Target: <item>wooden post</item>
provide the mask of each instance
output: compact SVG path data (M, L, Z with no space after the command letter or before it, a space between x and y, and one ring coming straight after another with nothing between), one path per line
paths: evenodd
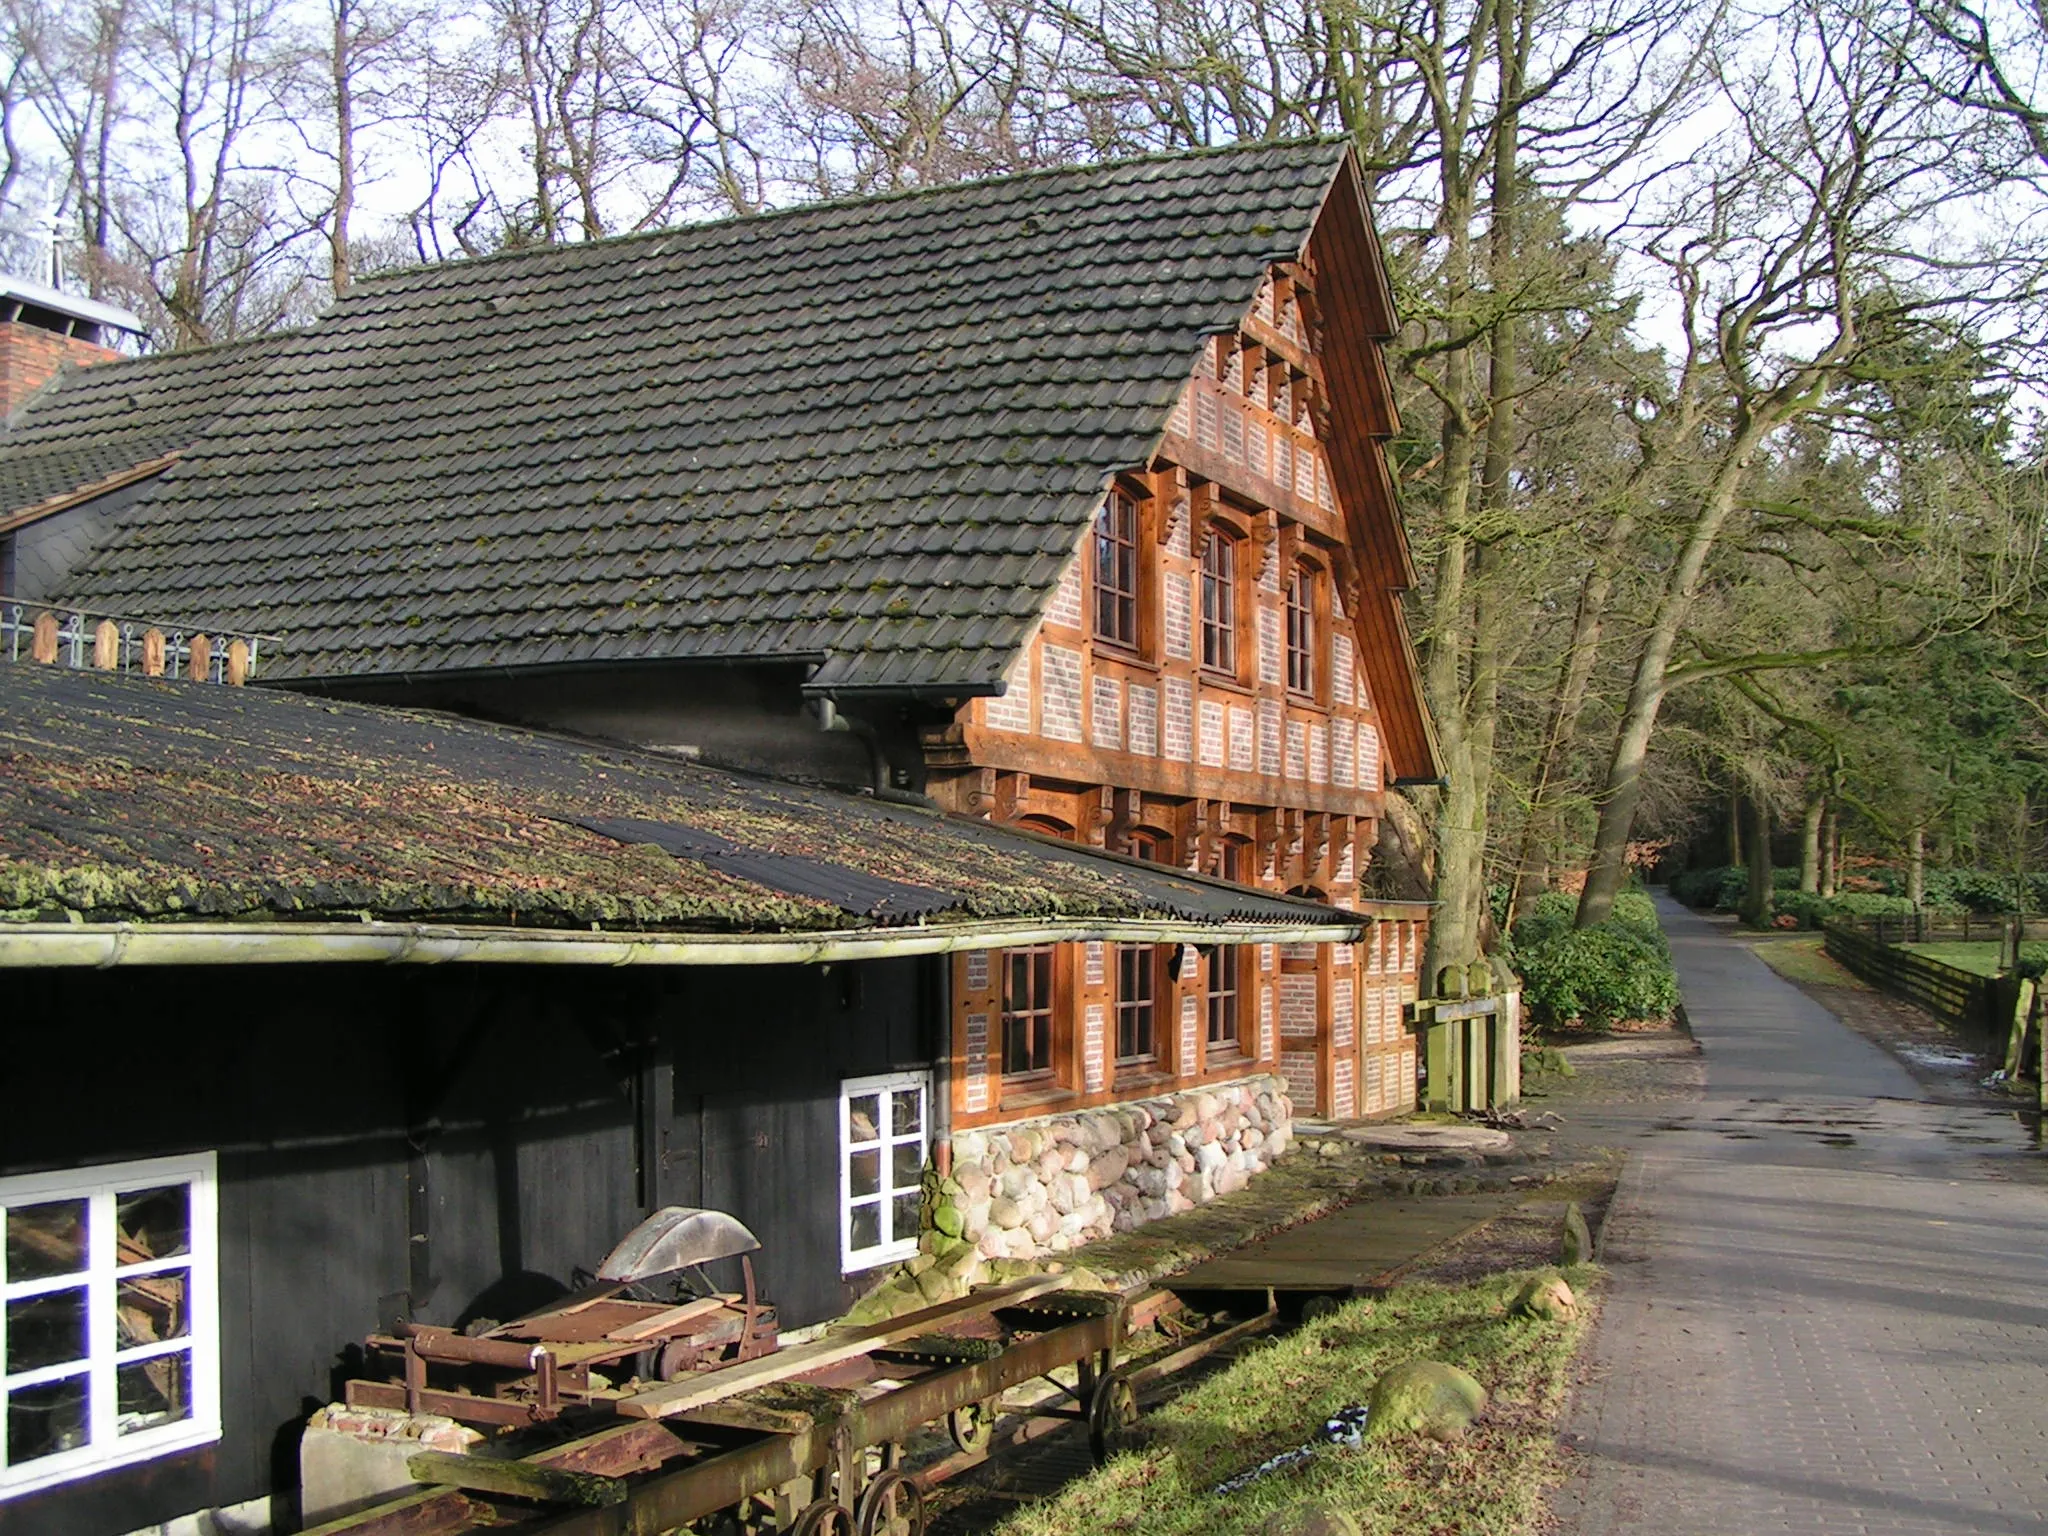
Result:
M231 641L227 649L226 680L230 686L242 686L246 680L249 668L249 647L245 640L238 638Z
M118 628L111 619L103 619L95 629L94 648L94 667L99 670L114 670L118 668L120 657L120 638Z
M187 675L190 680L204 683L209 677L211 654L211 644L206 634L200 633L191 638L188 653Z
M2015 1003L2010 1023L2007 1051L2003 1066L2008 1079L2017 1078L2024 1059L2026 1038L2033 1006L2034 983L2021 979L2016 989Z
M166 666L166 640L161 630L153 627L145 631L142 643L142 670L147 677L162 677Z
M36 663L52 664L57 660L59 641L59 629L57 619L53 613L46 611L38 616L33 627L31 656Z

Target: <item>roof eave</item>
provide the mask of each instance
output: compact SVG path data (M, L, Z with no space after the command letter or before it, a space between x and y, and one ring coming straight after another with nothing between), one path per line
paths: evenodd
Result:
M518 931L480 926L388 923L26 923L0 926L0 970L244 964L548 964L604 967L631 966L813 964L1076 942L1178 944L1355 942L1374 920L1361 913L1354 922L1274 923L1082 918L996 920L905 928L836 930L797 934L612 933L559 930Z

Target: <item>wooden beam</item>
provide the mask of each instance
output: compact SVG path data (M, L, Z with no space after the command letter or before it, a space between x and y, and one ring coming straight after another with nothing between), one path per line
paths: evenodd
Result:
M628 1485L620 1479L590 1473L555 1469L524 1460L493 1458L425 1450L407 1458L407 1472L418 1482L523 1498L549 1504L607 1507L625 1502L629 1491Z
M882 1324L853 1329L837 1335L620 1398L616 1404L619 1414L639 1418L667 1418L732 1396L747 1389L808 1374L926 1332L1065 1287L1070 1277L1064 1275L1044 1275L978 1290L967 1297L911 1313Z

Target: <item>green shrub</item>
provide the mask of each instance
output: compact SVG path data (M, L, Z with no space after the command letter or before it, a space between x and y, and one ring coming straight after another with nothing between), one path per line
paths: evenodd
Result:
M1776 895L1774 906L1776 914L1796 918L1801 928L1818 928L1834 911L1832 902L1815 894L1793 890Z
M1668 888L1672 898L1692 907L1710 907L1718 902L1723 877L1730 871L1725 867L1716 866L1690 869L1673 878Z
M1577 1020L1590 1027L1604 1027L1622 1019L1664 1017L1678 1004L1676 979L1662 941L1626 919L1614 918L1586 930L1544 921L1534 932L1528 930L1540 919L1526 920L1515 932L1515 961L1524 983L1524 999L1537 1025L1558 1025Z

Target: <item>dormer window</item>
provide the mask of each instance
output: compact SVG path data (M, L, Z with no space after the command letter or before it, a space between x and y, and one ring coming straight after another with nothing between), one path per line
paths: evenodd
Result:
M1200 620L1202 664L1205 668L1235 674L1236 668L1237 552L1235 542L1220 531L1210 531L1202 547L1200 572L1201 588Z
M1297 563L1293 569L1285 593L1286 680L1289 691L1301 694L1313 694L1315 687L1315 571L1307 565Z
M1098 513L1095 531L1095 635L1113 644L1135 648L1138 643L1138 512L1134 499L1120 491L1112 491Z

